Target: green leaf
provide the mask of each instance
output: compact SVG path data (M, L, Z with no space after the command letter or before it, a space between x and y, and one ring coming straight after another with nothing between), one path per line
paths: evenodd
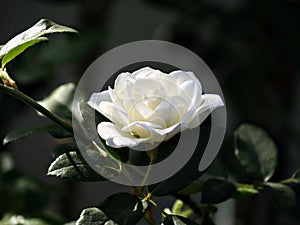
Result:
M101 203L99 208L108 216L108 218L116 222L117 224L122 225L133 225L138 223L139 221L144 215L148 206L146 201L143 201L136 196L132 194L128 193L118 193L109 197L103 202Z
M73 152L77 150L78 150L78 146L77 146L76 142L73 141L71 142L64 143L55 147L52 152L53 152L54 158L56 158L65 153L69 152Z
M183 189L178 192L179 194L188 195L192 195L203 191L204 186L204 182L201 180L196 180L194 181Z
M206 181L203 189L201 202L203 203L210 204L214 204L219 203L225 201L231 197L235 190L235 186L231 183L223 180L217 179L209 179L211 180Z
M210 127L202 127L200 136L198 144L196 149L189 161L184 165L182 169L174 175L166 180L153 185L149 186L149 189L152 195L161 196L172 194L177 192L190 184L201 176L205 171L200 172L198 169L203 153L207 144L210 132ZM166 147L172 145L174 142L173 138L161 145L159 146L158 153L158 159L160 156L160 154L164 154L164 151ZM184 131L187 132L189 131Z
M220 159L219 161L218 157L208 169L207 168L206 174L216 177L222 178L227 180L228 176L227 172L222 163Z
M40 219L36 218L26 218L20 215L5 215L3 219L0 221L0 225L50 225L50 224Z
M77 220L76 225L118 225L118 224L110 220L109 219L102 210L101 210L97 208L88 208L84 210L83 210L81 214L79 219Z
M42 19L38 22L34 25L34 26L19 34L6 43L0 50L0 58L4 57L3 58L2 63L2 68L4 68L7 63L21 53L31 46L38 43L39 42L48 39L42 36L53 33L66 32L78 33L77 32L77 31L71 28L65 26L59 25L49 20L45 19ZM5 56L8 56L4 59L4 58Z
M252 180L256 180L265 181L269 180L272 176L276 168L277 164L277 149L272 139L268 135L265 131L255 126L248 124L243 124L235 131L234 136L235 151L235 155L243 169L245 177Z
M68 152L70 153L65 153L56 158L54 162L52 162L48 170L48 175L56 176L61 178L74 180L85 181L101 181L105 180L104 178L97 173L84 161L80 158L76 152Z
M6 174L1 178L0 197L1 195L0 202L0 212L6 211L27 212L32 212L40 209L44 207L47 203L49 191L48 186L36 179L29 177L23 176L14 170Z
M118 149L107 146L105 142L100 138L96 126L105 118L100 114L98 113L85 102L83 100L79 105L81 113L82 118L83 120L81 121L82 125L83 133L90 139L88 140L92 140L99 146L112 156L117 161L127 162L128 161L129 153L128 148L120 148Z
M284 209L290 208L290 207L294 206L294 205L296 201L296 196L294 191L293 190L293 189L286 185L278 183L273 183L269 182L263 184L264 188L264 189L266 192L271 198L271 199L277 207Z
M41 37L33 40L30 40L24 43L19 45L12 49L6 54L4 56L2 60L2 69L4 68L6 64L24 51L31 46L32 46L42 41L47 41L48 39L49 38Z
M0 155L0 178L1 180L1 175L6 173L10 171L14 168L14 165L11 155L5 152L1 152Z
M54 136L59 137L68 137L72 136L72 135L57 125L55 124L48 124L44 125L38 125L26 128L21 129L16 131L11 132L8 134L6 136L3 141L3 145L29 136L30 135L38 132L42 132L47 131Z
M46 109L59 116L71 120L72 118L72 114L71 110L72 110L73 99L76 87L73 83L66 83L53 90L50 95L42 100L37 102L46 108ZM41 116L43 114L37 113Z
M198 224L194 222L187 218L180 216L175 215L171 215L167 217L166 217L162 224L163 225L198 225Z

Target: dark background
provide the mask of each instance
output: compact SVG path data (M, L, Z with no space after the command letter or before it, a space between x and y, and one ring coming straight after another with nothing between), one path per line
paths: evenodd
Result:
M228 112L228 123L227 136L220 156L226 164L232 152L232 132L240 123L247 122L263 127L276 142L279 152L279 166L273 180L278 181L290 176L300 165L300 118L300 65L300 0L187 0L183 1L175 0L114 1L90 0L85 1L65 0L9 0L1 3L0 26L0 43L4 43L18 33L44 17L56 22L76 28L81 34L77 37L69 35L51 36L49 43L44 43L30 49L8 65L9 72L17 82L20 89L35 99L41 99L49 94L51 90L60 84L71 81L76 83L88 66L99 56L106 51L121 44L137 40L152 39L171 41L186 47L198 54L214 72L223 90ZM57 143L46 134L37 134L28 138L1 148L1 151L12 152L16 166L27 175L32 176L61 189L62 194L52 196L48 207L58 212L69 220L78 218L81 210L86 207L95 205L112 193L128 189L124 187L106 182L100 184L72 182L46 177L47 168L51 162L51 150ZM300 223L298 206L286 213L273 207L268 199L263 196L251 200L235 202L230 201L222 205L216 217L217 224L226 225L232 224L245 225L254 224L258 225L269 224L295 225ZM0 94L0 135L1 141L7 132L43 121L35 112L10 97ZM171 201L168 199L161 204Z

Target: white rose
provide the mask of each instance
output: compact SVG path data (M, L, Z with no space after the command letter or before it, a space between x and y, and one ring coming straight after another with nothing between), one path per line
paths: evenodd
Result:
M202 90L201 83L192 72L187 72L179 70L167 74L149 67L145 67L132 73L127 72L119 74L115 82L113 90L110 86L107 90L97 93L93 93L88 103L90 106L108 118L112 122L101 122L98 126L98 132L102 139L106 140L106 144L115 148L126 147L135 147L142 144L153 145L169 139L179 132L199 126L212 111L217 108L224 105L220 96L215 94L202 94Z

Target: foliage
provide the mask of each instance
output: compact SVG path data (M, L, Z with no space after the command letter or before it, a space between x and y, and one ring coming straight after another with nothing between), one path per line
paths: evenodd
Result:
M212 176L205 180L197 169L210 131L203 129L197 150L191 159L180 171L170 178L154 185L137 187L131 187L132 193L118 193L109 197L100 204L91 208L84 209L75 225L135 225L143 218L150 224L157 224L151 213L154 208L163 216L160 223L166 225L196 225L200 220L203 225L213 224L212 216L217 210L216 205L229 199L247 199L262 194L268 195L273 203L280 209L288 209L296 203L295 189L299 187L300 180L299 169L291 177L281 181L270 181L277 168L277 148L273 140L262 128L249 124L243 124L234 131L233 137L234 143L232 147L233 156L239 167L238 173L233 173L227 176L231 172L223 168L218 159L206 173ZM7 144L37 132L46 131L61 142L53 151L54 160L49 167L48 175L66 179L88 182L93 181L101 182L107 180L97 173L97 168L91 168L78 148L73 136L73 129L81 129L83 133L83 144L89 154L108 163L100 166L100 170L110 177L118 176L122 170L122 162L130 162L128 149L115 149L108 146L98 136L94 123L90 123L92 114L96 114L97 123L104 119L90 108L84 101L78 106L81 115L73 115L74 127L69 124L72 117L71 105L74 93L75 85L69 83L61 86L56 89L44 100L37 102L18 90L9 76L1 76L3 82L0 86L0 90L17 98L38 111L40 115L44 115L54 123L43 125L38 125L9 133L4 139L3 144ZM40 225L55 224L62 224L66 221L47 217L40 210L45 206L49 191L44 184L25 176L14 169L12 161L6 153L0 153L0 194L5 197L0 199L0 208L3 213L0 224ZM41 41L45 40L44 35L56 32L76 32L75 30L54 23L48 20L43 19L31 28L16 36L1 48L0 53L2 60L2 71L4 75L6 64L29 47ZM157 202L158 197L172 195L176 199L171 212L161 209ZM154 161L164 157L159 149L172 152L172 144L177 143L174 138L165 143L160 145ZM201 203L195 201L193 196L201 193ZM152 159L145 161L150 164ZM34 211L38 214L30 215Z

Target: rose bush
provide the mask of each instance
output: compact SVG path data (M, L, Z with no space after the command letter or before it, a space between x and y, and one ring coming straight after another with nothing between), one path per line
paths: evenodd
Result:
M112 122L101 122L98 126L98 132L102 139L106 140L106 144L112 147L118 148L123 147L135 147L144 144L148 144L148 149L155 144L169 139L179 132L199 126L213 110L224 105L223 101L219 95L213 94L202 94L202 87L200 82L192 72L187 72L179 70L167 74L155 69L148 67L144 67L132 73L126 72L120 74L115 81L114 88L108 87L108 90L93 94L88 102L89 105L109 119Z

